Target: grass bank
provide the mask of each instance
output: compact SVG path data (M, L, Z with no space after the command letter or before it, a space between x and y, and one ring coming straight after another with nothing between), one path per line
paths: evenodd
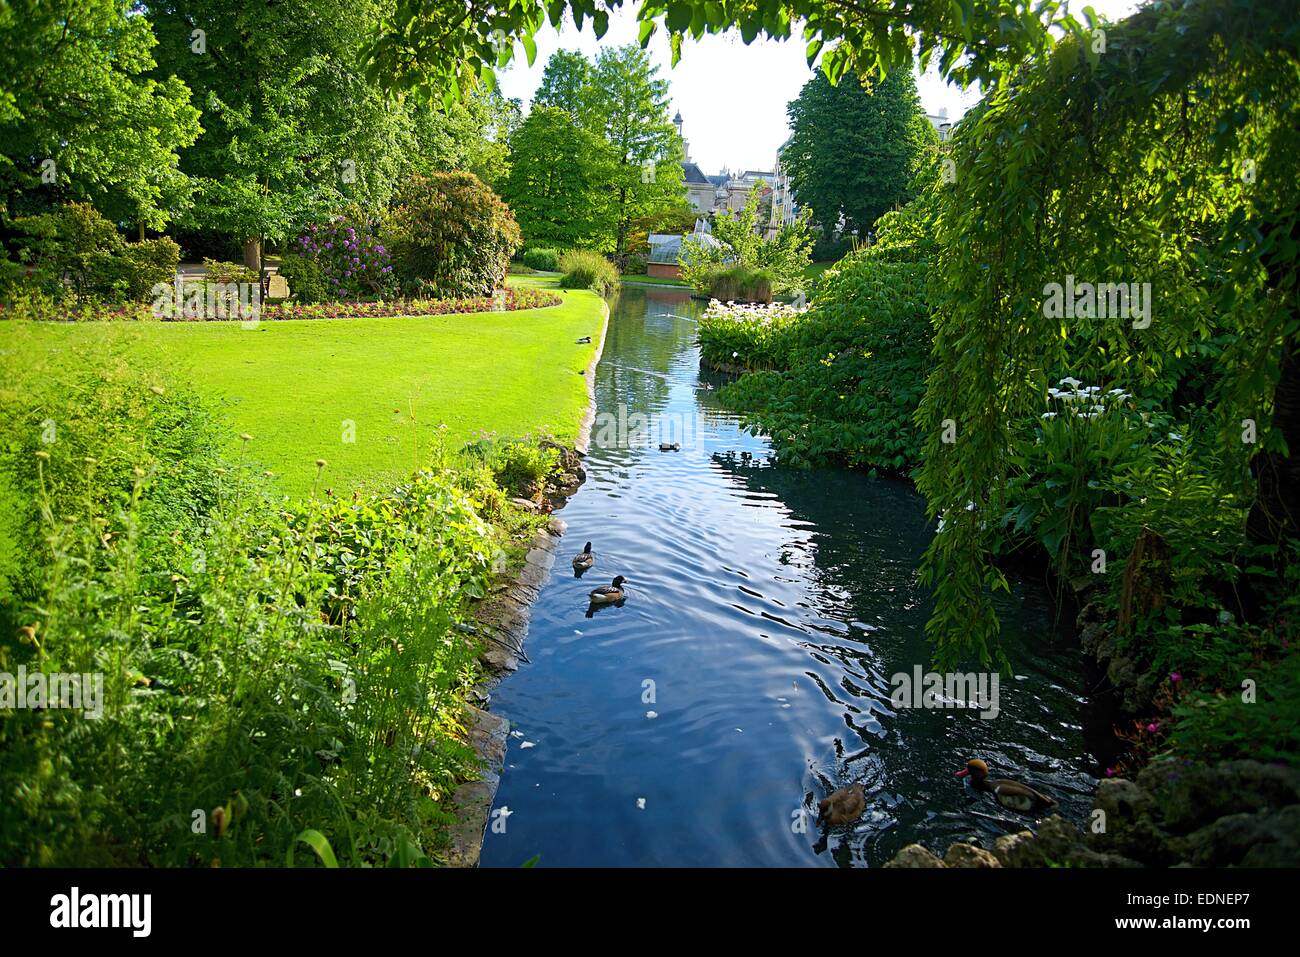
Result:
M410 476L438 438L454 448L484 431L508 436L549 433L568 445L575 438L589 399L582 372L592 359L597 344L576 342L585 336L598 340L604 310L600 298L589 291L558 291L565 297L561 306L510 313L264 322L251 329L229 322L162 323L0 324L0 346L12 360L24 363L33 351L53 350L73 361L87 352L126 350L157 370L170 370L197 390L227 404L232 456L272 471L278 487L293 497L307 494L316 480L316 459L329 462L320 480L337 494L383 489ZM511 282L531 288L556 288L552 277L519 277Z

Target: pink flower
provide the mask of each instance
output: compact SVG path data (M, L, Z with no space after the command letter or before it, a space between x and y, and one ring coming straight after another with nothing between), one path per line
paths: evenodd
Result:
M1169 675L1169 679L1172 683L1177 684L1182 681L1182 677L1180 672L1175 671Z
M1153 722L1146 725L1146 731L1151 734L1155 734L1158 730L1159 727L1157 723Z

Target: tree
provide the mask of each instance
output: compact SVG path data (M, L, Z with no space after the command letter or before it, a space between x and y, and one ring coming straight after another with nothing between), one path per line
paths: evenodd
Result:
M563 248L600 248L611 232L611 209L605 186L614 165L605 141L579 125L573 116L562 109L536 105L511 139L511 170L502 187L502 196L515 213L527 244Z
M504 182L509 171L510 138L521 121L519 102L504 98L497 90L476 92L447 108L413 99L408 101L414 142L408 157L408 171L425 174L461 170L470 172L489 185L496 186Z
M683 194L683 144L668 115L668 83L660 79L647 54L633 45L601 51L591 77L583 119L590 129L602 136L608 145L614 164L607 185L612 199L613 231L612 252L620 261L627 251L630 228L635 221L658 210L677 205Z
M160 230L185 206L191 187L179 168L179 150L193 143L199 132L199 111L190 104L190 90L172 75L156 80L148 78L157 41L146 18L128 14L132 5L122 0L15 0L0 8L0 187L4 190L6 213L45 205L39 190L50 189L50 199L85 199L114 220Z
M533 101L533 106L547 106L566 111L576 118L582 115L591 79L591 64L581 53L562 50L557 50L549 59L543 73L542 79Z
M913 197L909 186L925 150L937 144L937 136L922 112L912 72L899 69L866 87L852 74L833 86L823 73L812 78L787 108L793 135L781 154L799 205L812 210L812 217L828 238L842 232L862 236L882 214Z
M283 0L274 4L230 4L224 0L167 0L147 5L160 39L157 74L182 76L204 105L204 135L183 154L182 167L198 185L197 203L188 223L235 236L245 244L248 265L259 266L262 240L281 241L299 232L306 224L352 202L374 212L384 207L415 145L408 108L365 79L356 64L361 51L378 27L381 4L376 0Z

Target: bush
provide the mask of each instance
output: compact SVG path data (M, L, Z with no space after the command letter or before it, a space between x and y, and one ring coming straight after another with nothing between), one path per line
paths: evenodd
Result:
M905 472L919 462L921 438L913 417L924 391L931 338L925 264L884 262L867 252L851 258L824 275L818 300L805 312L780 313L774 323L750 316L735 322L728 317L737 310L710 309L700 326L702 350L705 359L771 368L745 375L719 394L726 404L744 413L747 427L771 435L782 461L798 466L835 463Z
M538 247L525 250L521 258L523 264L538 271L556 272L560 271L559 261L562 251L551 248Z
M547 477L556 471L559 463L559 453L556 448L539 444L526 437L520 440L501 440L488 434L466 447L473 458L482 462L492 476L495 483L515 496L532 497L541 491Z
M645 256L639 255L628 255L624 260L623 274L628 275L642 275L646 274L648 266L648 260Z
M167 236L125 245L124 254L127 265L127 297L133 301L142 301L153 298L152 288L157 284L173 285L179 267L180 259L180 246Z
M613 264L599 253L586 250L570 250L561 255L558 268L564 273L558 283L562 288L577 289L590 289L605 297L612 296L621 284L619 273Z
M310 225L306 233L295 242L293 250L302 257L313 260L319 269L316 275L303 270L300 278L308 284L308 294L317 297L308 301L318 302L327 299L381 299L391 297L396 288L391 255L379 238L375 227L360 215L341 216L321 226ZM318 274L323 291L316 286Z
M492 190L468 172L455 172L412 177L398 192L383 231L404 293L411 296L460 297L491 295L504 282L510 260L522 243L522 235L511 211Z
M301 304L313 304L322 302L329 298L329 285L326 279L324 269L314 256L292 253L287 253L281 258L279 273L287 281L292 299Z
M704 274L703 282L708 298L726 302L771 303L775 278L771 270L740 265L730 265L713 269Z
M102 673L102 717L93 721L70 709L15 709L0 722L0 791L8 796L0 824L2 864L206 866L316 864L298 837L308 828L320 831L345 866L417 861L434 854L452 814L447 798L477 763L464 735L464 695L476 676L477 641L456 629L470 598L486 594L508 532L487 522L505 500L481 462L435 452L433 466L392 491L355 500L288 503L270 494L245 470L220 460L226 429L207 403L110 355L60 362L33 342L23 350L19 376L0 384L0 410L14 426L14 440L0 451L0 521L21 539L0 551L5 601L0 604L0 671ZM495 459L502 475L532 474L534 454L511 448ZM59 423L55 442L44 441L42 416ZM196 808L207 827L195 833Z
M118 301L141 301L149 298L155 282L172 283L179 260L179 247L167 237L127 245L114 225L88 204L70 203L43 214L16 219L13 224L22 235L17 241L20 261L32 271L6 269L11 291L14 284L32 288L60 301L70 292L73 298Z

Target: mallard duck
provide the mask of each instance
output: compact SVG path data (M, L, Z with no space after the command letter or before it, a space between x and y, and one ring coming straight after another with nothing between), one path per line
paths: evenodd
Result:
M819 820L823 820L832 825L840 825L855 822L862 814L866 805L864 786L859 782L849 786L838 789L819 802Z
M615 577L610 585L602 585L592 590L589 594L590 599L593 604L603 604L621 601L625 596L623 585L626 579L621 575Z
M680 443L673 442L675 443L659 443L659 449L661 452L678 451L681 449Z
M982 759L974 759L967 762L966 768L956 773L956 777L970 777L974 790L993 794L998 803L1009 810L1030 813L1056 805L1055 800L1026 785L1008 779L990 779L988 765Z
M595 556L592 550L592 542L587 542L582 553L572 559L572 564L575 569L580 570L586 570L591 568L595 562Z

